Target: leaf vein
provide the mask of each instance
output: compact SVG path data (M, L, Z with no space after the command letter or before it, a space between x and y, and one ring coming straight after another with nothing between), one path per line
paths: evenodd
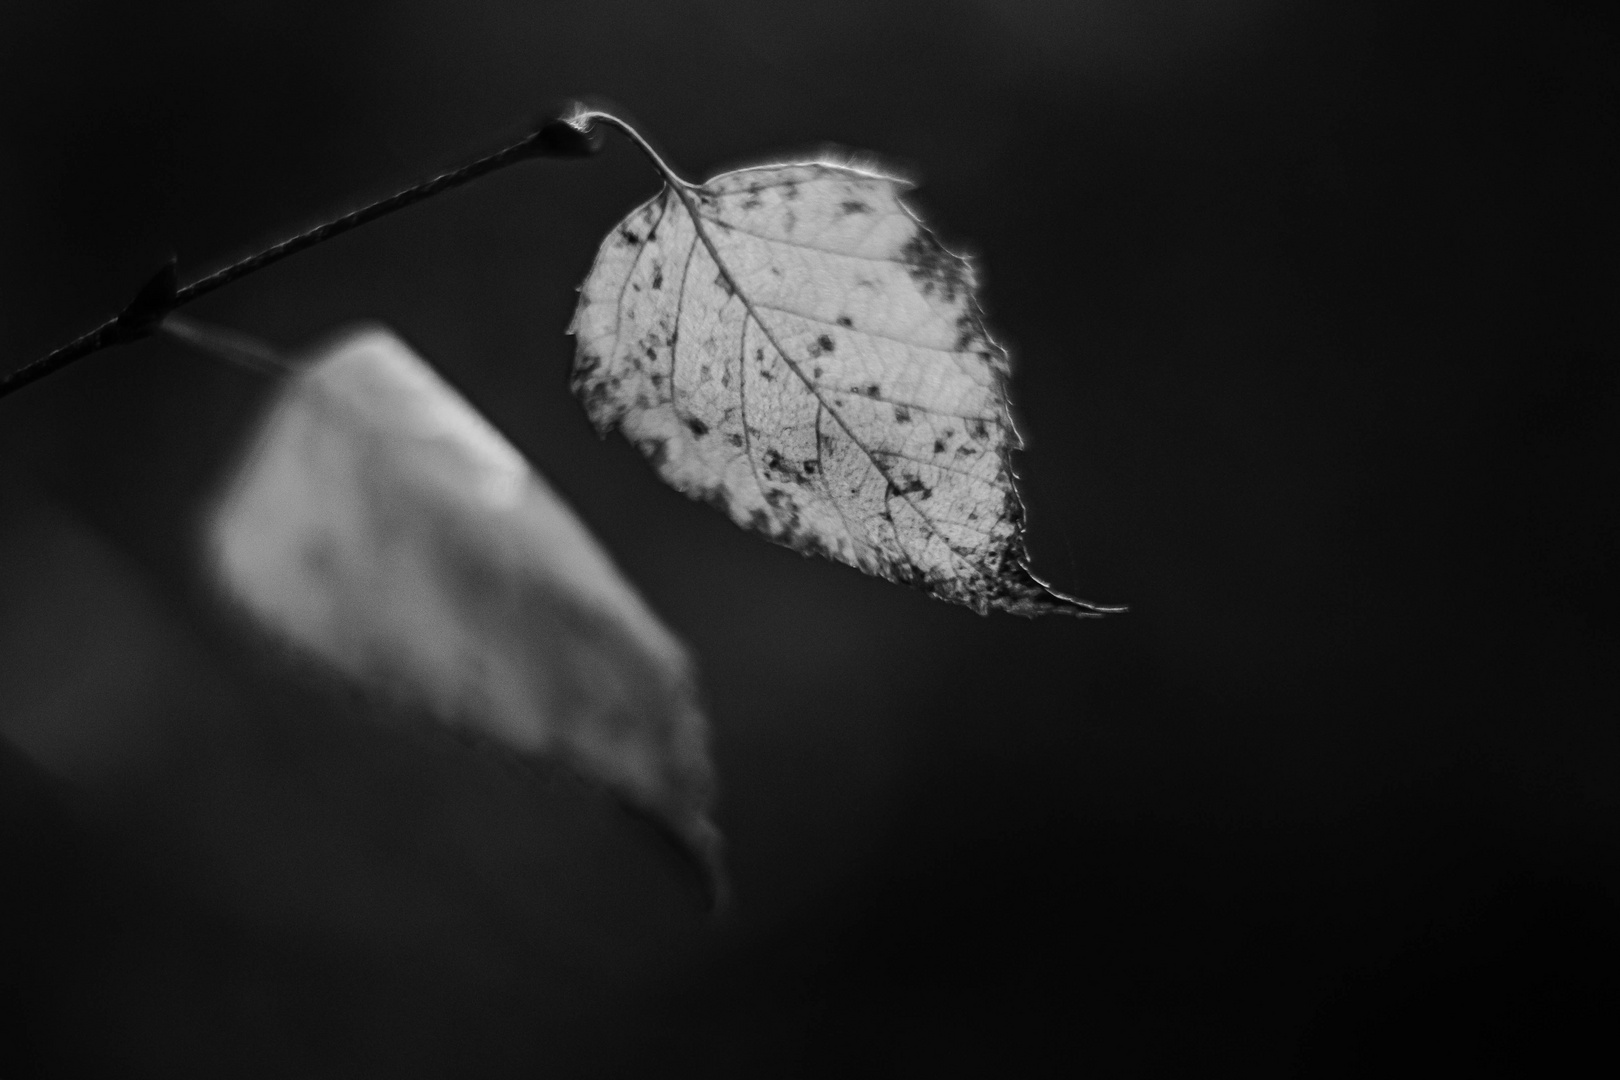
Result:
M943 463L922 458L896 451L879 451L885 455L970 478L993 489L999 488L994 480L987 479L969 470L955 465Z
M616 321L613 340L616 348L621 338L625 295L634 277L640 261L650 243L639 244L636 255L620 287L615 310ZM666 183L664 196L659 202L660 212L658 222L654 224L649 232L649 238L663 221L668 204L667 195L670 189ZM643 207L650 206L653 200L649 200Z
M826 404L818 400L818 408L814 424L814 433L816 448L817 477L825 497L837 513L852 544L858 543L855 532L850 524L841 503L834 495L831 485L826 476L822 445L821 421L822 415L828 411Z
M967 565L940 529L912 498L894 483L894 477L837 410L831 407L797 362L788 356L769 328L758 316L752 300L738 284L723 261L713 239L702 225L703 217L697 212L695 197L685 187L676 189L699 237L703 241L719 270L727 276L736 294L782 360L827 409L852 442L864 454L887 483L885 506L890 501L889 489L899 492L903 501L944 543L955 559ZM743 416L745 451L750 447L745 410ZM915 568L922 569L902 544L902 553ZM750 451L750 467L755 468ZM895 534L898 542L899 531L896 527ZM741 395L741 369L739 377Z
M748 420L746 386L747 346L748 316L745 312L739 336L738 374L739 416L742 427L745 459L748 463L761 499L769 505L762 479L759 474L756 461L752 451L751 436Z
M893 335L871 330L854 328L823 317L781 306L755 300L753 307L799 318L822 325L838 327L851 333L877 339L892 341L913 348L929 352L956 357L968 356L973 354L920 343ZM977 385L988 387L989 384L981 384L974 380Z
M670 345L669 399L672 406L676 404L676 369L681 337L681 322L684 306L684 301L691 263L698 247L698 239L695 234L683 267L682 275L677 294L677 302Z
M942 418L999 425L1003 422L999 417L969 414L960 414L913 402L899 400L879 395L873 395L843 387L835 387L818 383L811 383L813 388L847 395L854 398L880 402L894 406L922 412Z
M714 224L721 225L731 231L762 241L827 255L843 257L868 262L905 266L904 261L896 256L867 256L773 236L739 226L729 221L700 214L696 217ZM885 211L882 216L893 216L894 211Z
M806 176L788 176L765 182L751 181L747 187L715 192L714 187L718 182L755 170L751 168L740 169L713 177L702 186L719 197L727 197L735 195L751 195L756 190L760 191L784 187L790 184L801 184L812 183L830 173L845 175L860 176L860 174L847 174L842 170L818 164L807 166L785 166L789 168L809 168L819 175Z

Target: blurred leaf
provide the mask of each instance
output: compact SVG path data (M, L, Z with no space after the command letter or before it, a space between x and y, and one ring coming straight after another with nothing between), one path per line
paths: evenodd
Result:
M212 561L224 588L274 634L313 654L350 678L427 709L436 719L528 758L561 759L602 782L676 836L712 876L718 873L718 835L708 818L713 776L692 665L684 648L654 615L567 506L499 432L386 328L350 330L313 354L285 386L209 525Z
M1020 444L1007 406L1007 354L988 334L977 303L972 262L945 249L899 197L910 186L901 179L835 164L807 163L744 169L692 186L655 161L666 175L666 189L623 221L605 241L583 286L573 328L579 339L574 385L600 432L620 428L674 488L724 509L736 523L802 552L819 554L980 611L1095 613L1104 609L1053 592L1028 570L1010 452Z

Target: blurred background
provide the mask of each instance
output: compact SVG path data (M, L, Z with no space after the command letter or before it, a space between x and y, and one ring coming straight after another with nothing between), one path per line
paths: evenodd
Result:
M197 570L198 523L273 386L159 339L103 353L0 403L0 985L0 1075L771 1077L841 1075L1365 1075L1398 1061L1472 1074L1533 1072L1611 1045L1620 1003L1620 623L1616 623L1618 39L1581 7L1206 0L357 2L13 3L0 7L0 356L8 371L105 318L173 251L183 280L503 141L563 95L602 94L623 106L689 177L828 143L880 155L921 176L915 203L982 259L988 312L1015 354L1033 563L1063 589L1132 611L1104 621L989 619L767 544L667 489L621 439L598 442L566 389L574 292L605 233L657 185L622 141L591 162L525 164L351 234L205 299L191 313L294 348L356 318L384 319L442 369L554 482L700 660L711 708L737 902L716 922L648 834L579 784L531 776L376 707L261 646L215 599Z

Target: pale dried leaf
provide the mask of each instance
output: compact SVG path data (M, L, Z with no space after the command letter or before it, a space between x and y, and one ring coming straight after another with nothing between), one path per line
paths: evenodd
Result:
M719 839L707 817L713 778L690 659L568 507L500 434L399 339L381 327L348 332L320 351L285 384L250 453L210 522L209 536L216 573L226 589L268 629L350 677L426 708L432 715L517 753L566 760L662 821L712 869Z
M735 522L803 552L814 552L979 610L1088 613L1103 610L1053 592L1028 571L1009 452L1018 446L1005 388L1008 359L983 325L971 261L945 249L900 199L909 185L894 177L827 162L748 168L692 186L669 174L663 192L633 213L606 239L584 284L572 330L579 336L574 385L598 430L621 429L673 487L724 509Z

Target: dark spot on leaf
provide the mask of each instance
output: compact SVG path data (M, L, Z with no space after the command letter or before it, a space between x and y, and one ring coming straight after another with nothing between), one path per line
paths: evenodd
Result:
M652 384L655 388L661 387L664 377L661 373L656 372L652 372L649 377Z
M976 448L968 444L963 444L956 449L956 457L962 457L975 455L978 451Z
M912 416L910 409L904 406L895 406L894 411L894 417L897 423L910 423Z
M639 450L651 463L656 468L662 467L667 456L667 445L665 440L649 438L639 441L637 445Z
M609 389L600 381L576 376L571 382L571 388L574 394L580 398L587 412L600 431L604 431L612 425L608 417L610 402Z
M744 439L742 435L733 433L727 436L727 441L731 446L741 448L744 444Z
M701 437L707 434L709 428L702 420L695 418L688 418L686 423L694 436Z
M941 440L936 440L933 446L933 450L935 454L943 453L946 448L946 444Z
M888 495L895 496L908 495L928 490L922 480L915 476L905 476L903 484L897 485L891 480L888 486Z
M663 281L661 265L655 268L653 279L650 287L656 290L661 288Z
M869 204L859 200L851 199L841 203L841 210L846 215L866 213L871 211Z
M627 246L635 246L641 243L642 237L628 228L621 228L620 232L620 236Z
M960 352L970 351L970 347L983 336L983 329L974 315L970 312L962 315L957 319L958 336L955 346L955 351Z
M823 370L819 365L813 368L813 377L817 379L821 378L823 374Z
M864 394L873 398L877 398L880 393L880 388L879 384L872 383L863 388L858 388L855 392Z
M802 471L807 474L813 475L819 471L819 464L815 459L807 460L802 463Z
M924 294L929 295L937 289L945 302L953 301L960 292L965 292L967 287L967 267L965 261L945 250L927 229L920 227L898 254L908 272Z
M970 429L972 436L977 439L985 439L988 434L987 428L985 422L981 419L976 419L972 421Z
M722 485L707 490L703 494L704 501L716 509L729 516L729 509L730 495Z
M783 197L788 200L795 200L799 197L798 186L797 182L791 181L782 186Z
M836 320L839 325L848 328L853 328L853 320L847 315L840 315Z
M817 344L823 352L831 352L835 350L835 344L829 335L823 334L818 337Z
M764 457L767 470L772 471L788 471L783 468L781 455L775 448L768 449Z

